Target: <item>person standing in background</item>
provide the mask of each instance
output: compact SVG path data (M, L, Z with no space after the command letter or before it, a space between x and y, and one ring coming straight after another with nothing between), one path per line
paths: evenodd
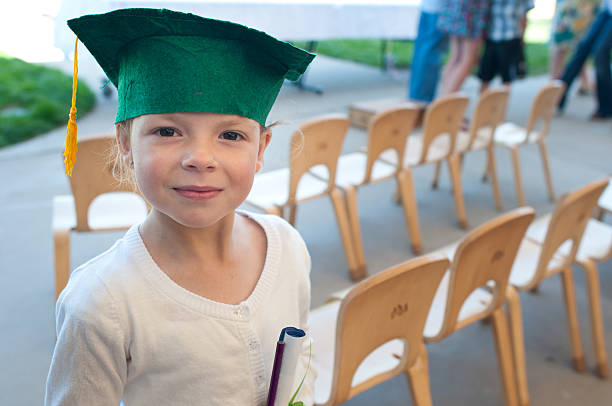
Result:
M440 75L440 71L442 66L442 59L448 48L448 36L437 28L438 14L440 6L440 0L426 0L421 3L421 12L419 22L417 37L415 41L409 81L408 98L416 101L428 103L434 99Z
M509 85L517 76L517 66L522 50L521 43L526 23L526 13L535 6L532 0L492 0L484 53L481 58L478 76L481 81L481 93L487 89L491 80L498 74L501 76L504 85Z
M557 79L561 78L564 63L569 52L574 50L578 42L582 37L589 26L598 13L600 0L557 0L550 37L551 42L550 74L552 79ZM580 82L578 94L586 94L592 91L593 85L589 79L586 67L584 65L579 74Z
M442 77L443 95L458 91L478 61L482 41L486 28L489 12L490 0L440 0L440 10L437 25L438 29L450 36L450 55L443 71Z
M600 12L590 26L587 33L579 43L572 57L566 66L561 79L566 84L566 88L558 106L559 112L563 112L570 87L584 65L589 55L593 56L596 73L596 89L598 105L597 110L590 116L591 120L612 119L612 74L610 68L610 55L612 48L612 0L604 0Z

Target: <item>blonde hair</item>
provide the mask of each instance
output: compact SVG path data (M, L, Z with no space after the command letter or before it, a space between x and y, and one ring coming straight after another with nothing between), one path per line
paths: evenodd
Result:
M111 148L108 155L109 165L112 170L112 174L116 181L122 186L127 186L136 191L138 190L135 174L133 168L125 163L125 160L121 152L120 146L118 142L115 142ZM116 124L121 137L130 138L132 122L133 119L127 119Z

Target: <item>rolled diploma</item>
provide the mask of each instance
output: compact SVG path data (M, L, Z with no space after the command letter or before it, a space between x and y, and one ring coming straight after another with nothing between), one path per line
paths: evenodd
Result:
M284 342L284 348L282 362L280 371L277 391L274 406L287 406L299 384L296 380L296 370L299 358L301 355L306 337L303 331L298 329L287 329L285 333Z

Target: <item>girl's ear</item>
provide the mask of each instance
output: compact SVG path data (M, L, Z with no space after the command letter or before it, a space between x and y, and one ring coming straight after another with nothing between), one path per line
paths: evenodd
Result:
M116 125L116 137L117 143L119 147L119 151L126 167L130 167L133 166L133 161L131 148L130 141L130 136L129 132L124 128L122 129L120 125Z
M271 129L266 129L261 132L260 137L258 152L256 164L256 173L263 167L263 159L265 150L269 144L271 139L272 133Z

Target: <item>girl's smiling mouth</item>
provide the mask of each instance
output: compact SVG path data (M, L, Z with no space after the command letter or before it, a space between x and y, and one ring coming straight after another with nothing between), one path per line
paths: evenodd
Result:
M179 195L187 199L192 200L207 200L212 199L220 194L224 190L221 188L210 186L201 186L189 185L187 186L182 186L173 188Z

